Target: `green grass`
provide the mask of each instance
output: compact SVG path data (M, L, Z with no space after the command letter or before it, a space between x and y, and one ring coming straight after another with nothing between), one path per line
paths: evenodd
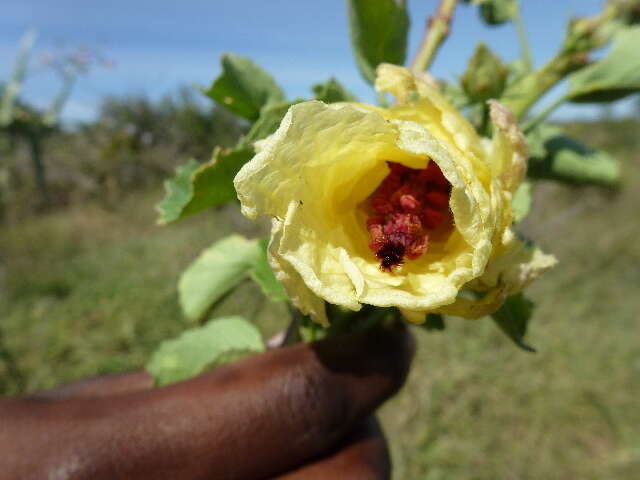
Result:
M488 321L450 320L445 332L431 333L416 329L419 348L412 373L404 390L380 411L392 447L396 479L505 479L635 479L640 468L640 410L637 405L640 394L640 227L637 209L640 204L640 156L623 152L612 136L578 124L573 130L621 155L625 164L625 185L618 194L589 188L576 189L545 183L536 184L534 212L524 223L521 230L558 256L561 264L528 291L538 306L527 340L540 350L532 355L518 350ZM85 376L140 367L159 341L176 334L187 325L179 313L175 286L179 273L204 247L234 230L254 235L266 228L239 219L232 208L202 214L171 227L155 227L153 205L160 195L159 191L131 197L113 213L87 204L11 226L0 234L0 320L5 342L26 378L25 391L32 391ZM258 289L247 281L236 295L227 297L214 313L243 313L255 319L267 334L276 330L285 318L284 308L264 301ZM0 361L0 392L16 394L17 386Z
M159 190L150 194L133 196L114 213L92 206L80 206L12 227L0 237L0 249L6 256L5 289L0 301L0 326L10 350L27 376L26 391L49 387L58 383L93 374L128 369L142 365L159 342L178 333L187 326L178 308L176 286L179 274L198 253L214 241L238 229L250 235L254 235L265 226L243 221L229 208L188 220L178 226L162 228L155 225L154 203L160 194ZM250 317L264 317L258 322L271 332L284 313L282 305L268 308L258 288L246 281L235 295L224 299L215 311L220 314L234 313L243 305L250 304L253 310L246 312ZM14 393L18 385L3 371L0 363L0 391Z

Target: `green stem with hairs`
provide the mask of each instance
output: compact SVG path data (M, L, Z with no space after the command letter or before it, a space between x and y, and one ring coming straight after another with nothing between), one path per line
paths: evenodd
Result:
M422 42L416 55L412 63L411 67L414 72L421 72L429 69L441 44L442 44L448 35L450 30L450 25L457 2L457 0L441 0L439 5L434 15L428 20L428 27L425 32Z
M515 5L515 9L513 19L514 26L515 26L520 46L522 59L525 66L526 72L531 72L533 69L533 64L530 46L529 45L526 32L521 14L520 6L520 2L516 0Z
M377 93L378 103L378 105L383 108L388 108L389 104L386 92L382 91L381 91Z
M611 23L624 14L626 10L621 3L608 3L602 13L594 17L578 19L570 24L563 46L557 54L541 68L526 75L507 88L499 101L505 105L519 118L523 118L532 106L547 92L570 74L588 64L588 56L590 52L605 45L610 39L612 34Z
M525 122L522 128L525 133L527 133L541 123L563 103L567 100L567 96L561 96L544 109L533 118Z
M29 58L38 34L34 31L29 31L23 35L20 44L19 51L10 80L4 86L3 93L0 99L0 126L4 126L8 125L13 121L15 105L17 99L25 79Z
M504 93L500 101L502 103L512 110L517 117L521 118L528 112L532 105L553 87L562 80L569 74L585 65L585 56L581 54L579 55L567 55L561 52L539 70L531 73L509 87Z

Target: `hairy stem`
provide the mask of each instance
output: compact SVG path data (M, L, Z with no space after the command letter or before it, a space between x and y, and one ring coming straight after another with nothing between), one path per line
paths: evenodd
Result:
M44 137L44 134L40 129L29 131L28 138L31 153L32 169L33 167L34 176L40 197L40 208L47 208L49 204L49 198L46 180L46 169L42 154L42 145Z
M516 82L507 89L500 100L505 105L512 110L518 118L522 118L529 110L534 103L538 100L554 86L562 80L569 74L578 69L586 65L586 55L582 53L568 55L561 52L540 69L525 76L520 80Z
M377 93L378 103L378 105L383 108L387 108L389 105L388 99L386 93L386 92L381 91Z
M590 52L605 45L611 39L614 29L611 28L612 22L626 13L626 7L622 3L608 3L600 14L594 17L577 19L570 22L564 44L558 53L540 69L529 73L513 84L505 91L500 101L512 110L518 118L524 117L534 103L569 74L587 65Z
M17 364L17 363L13 355L4 342L4 337L3 332L0 328L0 359L4 363L6 371L8 377L11 378L18 392L23 391L25 384L25 379Z
M545 108L533 118L524 123L523 130L526 133L530 131L534 128L541 123L563 103L567 100L566 96L561 96Z
M413 71L418 72L428 70L431 65L440 46L448 36L453 15L458 0L441 0L439 5L434 15L428 20L428 24L421 44L412 63L411 67Z
M5 85L2 97L0 100L0 125L6 126L10 124L13 119L15 103L17 99L25 79L29 58L37 37L37 33L32 30L24 34L20 42L19 53L10 79Z
M529 45L523 20L521 14L520 5L519 1L516 0L515 5L515 10L513 20L517 33L518 39L520 46L522 59L527 73L533 71L533 64L531 52Z

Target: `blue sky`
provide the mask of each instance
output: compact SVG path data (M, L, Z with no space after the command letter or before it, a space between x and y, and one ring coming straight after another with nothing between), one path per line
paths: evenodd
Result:
M79 80L62 116L69 121L91 119L103 96L146 93L153 98L175 91L180 85L208 84L219 72L219 56L229 51L252 58L272 74L291 97L309 95L309 86L333 75L363 100L373 101L372 89L359 77L350 49L345 0L184 0L180 2L164 0L112 0L107 2L91 0L4 0L0 20L0 78L6 78L12 66L20 36L27 28L36 28L39 34L32 72L25 86L24 97L41 106L56 92L57 78L38 65L38 52L53 51L61 45L87 46L114 61L112 69L96 68ZM453 27L453 33L440 51L432 69L434 75L451 79L462 73L476 42L482 39L506 60L517 58L519 50L511 25L489 29L482 26L473 7L459 6ZM524 18L532 45L535 64L540 65L552 55L563 37L566 21L570 16L595 14L604 0L522 0ZM436 0L408 0L412 23L409 58L413 55L421 37L425 21L435 8ZM569 117L594 114L598 111L589 107L570 106L558 112L560 116Z

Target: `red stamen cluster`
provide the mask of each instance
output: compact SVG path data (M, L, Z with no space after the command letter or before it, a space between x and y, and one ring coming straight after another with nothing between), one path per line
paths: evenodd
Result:
M379 260L381 269L390 272L394 266L402 264L405 258L416 259L426 252L428 245L428 232L440 226L447 216L451 186L444 176L435 162L431 161L426 169L419 170L406 167L400 164L387 162L391 171L368 200L368 207L371 215L367 222L367 228L370 234L369 246Z

